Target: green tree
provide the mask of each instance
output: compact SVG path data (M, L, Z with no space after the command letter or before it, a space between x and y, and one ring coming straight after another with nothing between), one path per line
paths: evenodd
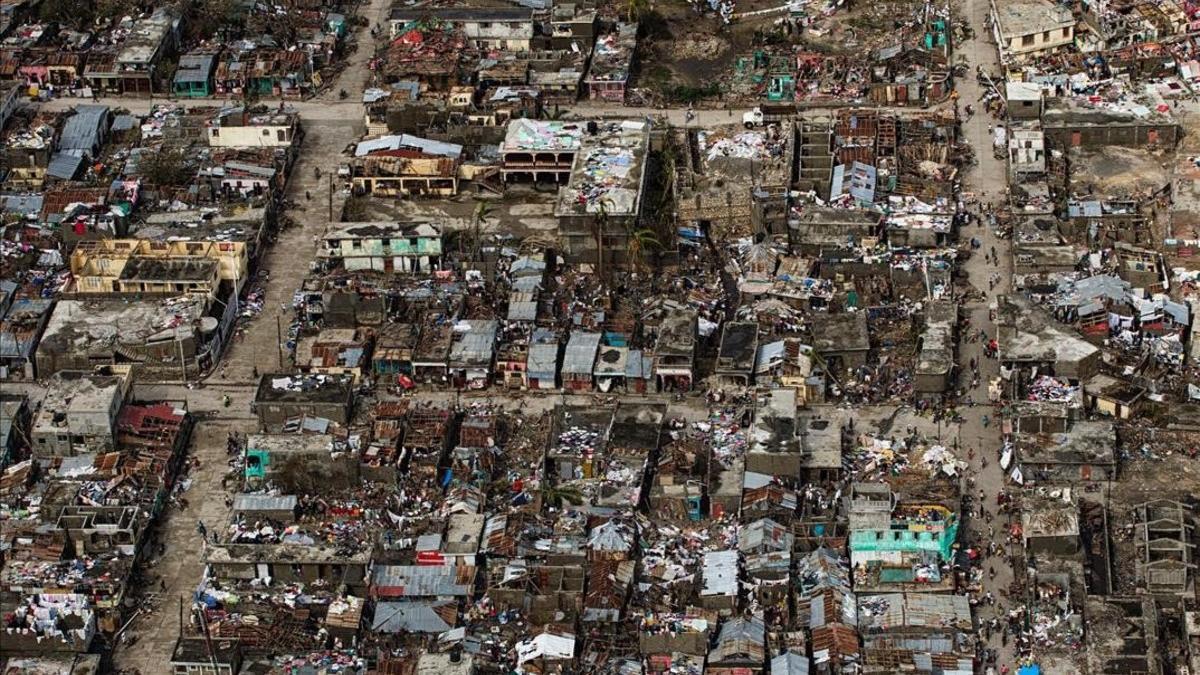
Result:
M165 147L156 152L144 152L140 154L137 162L138 172L149 184L160 187L183 187L190 183L194 175L189 166L182 149Z
M627 234L627 254L630 259L631 265L636 269L641 270L645 268L645 256L648 252L662 250L662 245L655 231L649 228L633 228Z
M542 503L557 508L561 508L564 502L574 505L584 504L585 499L580 489L574 486L554 486L544 481L541 490L541 495Z
M626 0L626 17L628 22L633 22L638 20L649 7L649 0Z

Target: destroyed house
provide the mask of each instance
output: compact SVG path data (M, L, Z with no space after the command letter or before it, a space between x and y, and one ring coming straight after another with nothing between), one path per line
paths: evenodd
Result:
M761 613L750 617L738 617L726 620L718 633L714 647L709 652L705 672L710 674L727 675L735 675L746 672L757 672L764 668L767 654L766 632Z
M349 328L325 328L315 335L303 337L297 343L295 356L297 369L304 373L334 376L348 375L356 382L362 376L368 361L370 346L369 336L363 331Z
M371 193L383 197L418 196L452 196L458 193L460 168L463 158L463 146L456 144L405 134L385 136L362 141L355 147L355 157L351 165L351 180L358 193Z
M836 314L819 314L813 317L812 328L813 349L823 359L832 373L858 369L867 364L870 347L870 339L867 321L867 312L860 312Z
M127 366L100 366L91 371L58 371L51 379L31 428L31 438L34 457L45 462L56 457L68 457L83 453L114 448L116 441L116 424L119 414L129 395L132 386L131 369Z
M357 223L339 228L326 233L319 253L320 257L341 263L347 271L368 270L401 273L414 273L431 272L439 268L442 251L441 232L436 226L426 223L404 223L379 222L375 223Z
M437 311L431 311L424 316L419 332L419 339L412 353L412 377L419 382L439 382L446 385L448 378L450 350L453 342L453 325L447 316Z
M448 26L462 33L475 49L490 51L529 51L535 32L533 10L522 7L431 7L413 9L397 6L392 9L389 16L391 38L401 37L418 25L431 21Z
M962 595L940 595L916 593L859 596L858 625L863 641L864 662L860 672L875 675L905 671L924 672L973 672L973 650L968 645L967 635L974 630L968 598Z
M744 386L749 386L753 374L758 348L758 324L753 322L727 322L723 325L715 370L716 375L723 380Z
M313 62L312 55L305 49L285 49L277 46L271 36L262 36L233 43L222 52L213 77L216 96L241 97L248 91L253 95L291 99L299 98L312 89Z
M590 99L624 103L626 95L626 86L632 69L637 43L638 23L617 23L609 31L598 36L594 47L590 67L585 81Z
M1015 438L1016 454L1024 480L1074 482L1079 481L1115 480L1117 468L1115 431L1111 423L1098 421L1077 421L1070 424L1066 431L1061 433L1018 433Z
M36 348L51 315L54 300L50 298L35 298L24 297L14 300L7 307L0 307L0 380L20 379L33 380L36 374Z
M333 436L322 433L282 433L278 434L250 434L246 441L244 476L247 486L255 488L269 484L280 486L287 490L298 490L309 486L309 477L325 472L320 488L327 490L346 489L358 478L358 467L350 452L339 451Z
M653 371L659 390L676 391L690 391L695 376L694 369L696 346L698 334L698 318L696 312L688 308L678 308L671 311L661 319L653 349Z
M84 80L94 89L105 94L118 94L153 95L156 91L161 93L165 85L161 81L160 64L170 57L177 46L182 18L175 14L176 10L168 8L157 8L150 16L137 19L130 30L112 51L97 53L95 48L89 57L84 72Z
M598 481L598 493L594 501L597 506L634 510L641 505L645 496L645 478L651 456L658 448L666 410L662 405L622 402L617 408L611 425L610 436L611 440L605 452L592 462L591 473Z
M1084 647L1090 672L1106 675L1115 675L1123 673L1143 673L1152 674L1164 672L1161 653L1159 614L1155 600L1145 597L1089 596L1085 610L1089 639Z
M213 579L232 581L270 580L274 583L301 583L318 586L326 584L336 587L343 585L356 595L362 595L367 590L372 551L370 546L357 549L327 543L311 544L285 543L261 544L210 544L204 548L203 561L209 567Z
M548 440L549 448L546 454L546 475L550 480L563 483L596 477L599 462L605 455L613 427L614 411L610 408L598 407L590 408L560 407L556 409L553 427Z
M790 219L788 225L788 237L791 250L800 255L815 256L829 250L838 250L859 245L865 240L880 236L880 215L872 211L806 205L797 217Z
M790 574L791 554L794 543L794 536L787 527L769 518L762 518L741 526L738 531L738 547L743 556L747 576L754 579L777 581L788 579Z
M352 378L317 375L268 374L261 377L252 407L264 429L278 429L293 421L305 418L318 418L341 424L347 424L351 417L354 389Z
M788 217L787 197L794 171L795 131L790 121L784 121L761 129L745 129L740 125L730 124L693 131L684 129L677 141L693 149L682 157L676 173L680 193L677 198L678 218L696 225L709 224L715 233L739 232L748 222L757 231L778 234L785 232Z
M401 446L400 463L409 473L432 480L437 476L438 469L453 440L453 424L456 418L450 409L430 404L409 409L405 422Z
M1195 568L1194 557L1195 539L1195 524L1189 508L1178 502L1163 499L1142 503L1135 510L1137 522L1135 526L1134 541L1137 552L1136 570L1138 584L1147 593L1157 596L1189 596L1194 592Z
M631 593L637 562L632 560L618 561L603 560L590 563L586 588L580 620L586 623L615 623L621 620L628 598Z

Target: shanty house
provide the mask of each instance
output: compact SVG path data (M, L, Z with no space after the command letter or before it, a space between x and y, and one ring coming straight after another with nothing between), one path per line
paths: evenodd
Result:
M592 389L594 367L602 336L598 333L576 331L571 334L565 350L561 370L563 388L572 391L588 391Z
M750 617L738 617L727 620L722 626L718 634L715 645L709 653L705 672L711 675L736 675L747 672L760 672L763 668L767 657L766 646L766 632L761 613Z
M562 350L557 333L544 329L536 329L530 339L525 372L527 381L527 385L530 389L543 390L552 390L558 387L557 379L559 370L560 354Z
M188 98L193 97L205 97L213 94L213 76L218 54L198 52L186 54L180 57L178 66L172 82L172 91L175 96Z

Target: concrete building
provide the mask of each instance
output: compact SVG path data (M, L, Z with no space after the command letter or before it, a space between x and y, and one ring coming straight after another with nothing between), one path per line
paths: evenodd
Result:
M60 371L52 377L32 426L31 433L34 457L42 461L114 448L116 435L115 426L121 408L128 398L132 383L130 366L111 365L96 368L90 371Z
M207 142L211 147L232 148L276 147L290 147L298 138L300 131L299 114L285 108L282 112L274 108L268 111L259 113L248 113L241 107L225 108L207 123Z
M159 80L158 66L173 53L178 44L181 19L173 8L157 8L151 16L138 20L132 30L118 46L115 53L95 55L89 59L84 71L84 79L94 88L105 94L124 94L147 95L162 91L163 85Z
M583 125L578 122L546 121L522 118L509 121L504 140L500 145L501 163L501 173L506 183L527 180L566 183L570 176L577 155L582 143Z
M1042 122L1046 140L1057 148L1102 146L1109 145L1140 148L1150 144L1173 149L1181 134L1180 126L1170 114L1156 110L1154 101L1145 104L1134 102L1107 105L1091 104L1084 98L1048 98L1044 103Z
M1033 55L1054 51L1071 44L1074 39L1075 19L1067 6L1048 0L992 0L992 13L994 37L1000 48L1002 60L1006 63Z
M567 186L561 189L555 207L555 215L558 219L560 253L571 262L593 262L603 269L623 261L628 252L628 238L635 227L641 214L646 175L645 163L649 150L650 127L647 121L589 122ZM597 221L602 221L603 231L600 237L596 236Z
M415 23L432 19L449 25L462 32L471 46L480 50L529 51L535 33L533 11L527 8L516 7L437 7L411 9L400 6L393 8L389 17L390 34L394 38L404 35Z
M305 417L320 418L345 425L351 417L354 389L351 377L312 376L295 376L288 374L265 374L261 378L252 408L264 429L283 428L291 420L298 420Z
M384 221L351 224L332 230L324 235L318 256L331 261L339 261L347 271L370 270L399 273L427 273L439 269L442 252L441 230L435 225L428 223L397 223Z

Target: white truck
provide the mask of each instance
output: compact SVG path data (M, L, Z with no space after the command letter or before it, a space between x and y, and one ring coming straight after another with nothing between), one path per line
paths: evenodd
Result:
M798 112L793 104L765 104L756 107L752 110L743 114L742 121L745 128L750 129L779 122L795 116Z

